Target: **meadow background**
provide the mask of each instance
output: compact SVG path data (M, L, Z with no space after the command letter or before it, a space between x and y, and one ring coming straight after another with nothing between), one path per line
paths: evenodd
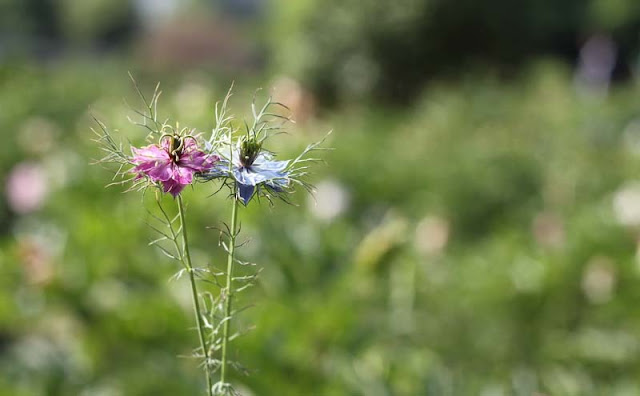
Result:
M136 144L145 136L126 120L140 105L127 75L130 71L147 94L161 81L160 115L207 132L213 127L213 107L235 80L232 110L236 115L249 114L249 103L257 87L289 106L296 121L288 135L273 138L268 145L285 159L333 129L325 162L314 169L315 200L301 192L293 198L298 206L255 204L241 211L242 237L251 241L239 254L263 268L259 283L239 299L254 306L241 315L241 328L256 327L232 344L232 354L252 372L231 378L245 395L581 395L640 396L640 3L635 0L427 0L220 0L216 1L136 0L1 0L0 9L0 396L62 395L196 395L204 389L201 372L188 356L197 343L186 280L168 281L179 268L147 243L155 237L147 224L153 199L110 186L111 171L89 164L101 154L92 140L93 114ZM230 202L211 185L185 190L194 260L201 265L223 261L215 228L228 219Z

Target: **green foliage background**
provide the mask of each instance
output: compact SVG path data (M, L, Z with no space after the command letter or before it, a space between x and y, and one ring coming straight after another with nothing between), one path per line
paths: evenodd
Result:
M242 237L252 241L239 254L263 268L259 284L239 298L253 307L242 314L238 328L255 328L233 343L232 354L251 371L250 376L236 375L232 380L248 395L640 395L640 262L637 255L638 227L619 222L613 206L620 189L639 179L640 90L634 77L612 87L607 96L580 95L570 65L554 58L538 57L526 61L516 76L505 79L490 70L469 68L458 78L435 78L406 105L389 104L367 91L342 97L339 106L319 109L316 116L292 126L290 135L273 138L271 147L286 159L333 128L325 164L315 167L312 183L332 182L349 198L345 211L328 222L314 215L315 202L300 192L294 200L299 206L254 204L241 211ZM0 65L0 173L4 182L16 164L27 161L43 165L51 190L43 209L23 216L11 211L3 193L0 201L0 395L198 395L204 385L196 362L186 357L197 344L186 280L167 281L179 268L148 244L154 237L145 208L153 210L152 198L117 187L105 188L111 172L89 163L100 155L90 132L92 112L137 145L144 135L129 124L123 97L134 106L137 102L125 72L131 69L147 93L162 80L161 114L207 132L213 125L213 104L223 98L232 78L212 68L169 70L153 68L134 57L115 54L99 58L68 56L48 63L17 57ZM200 265L223 262L215 227L229 219L230 201L212 184L185 191L194 259ZM247 112L255 87L270 88L273 74L269 69L236 75L233 113ZM309 13L302 4L290 20L293 27ZM435 231L447 236L440 246L430 248ZM33 264L33 245L44 251L44 259ZM268 30L279 41L281 25ZM280 73L286 69L275 61L270 66Z

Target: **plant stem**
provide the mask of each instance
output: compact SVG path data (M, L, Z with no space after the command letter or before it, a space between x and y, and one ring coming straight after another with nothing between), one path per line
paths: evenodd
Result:
M213 396L212 386L208 361L208 349L204 334L204 326L201 314L200 305L196 282L190 256L186 223L185 218L183 203L181 195L178 195L177 199L178 203L178 207L181 224L181 230L184 254L182 256L183 261L188 273L191 286L193 304L201 347L204 358L205 371L208 393L209 396Z
M237 216L238 208L238 199L234 191L233 197L233 201L230 232L228 250L228 256L226 277L225 300L225 306L223 330L220 383L225 384L227 361L227 355L229 335L229 330L231 319L232 287L233 268L234 262L234 256L236 241Z

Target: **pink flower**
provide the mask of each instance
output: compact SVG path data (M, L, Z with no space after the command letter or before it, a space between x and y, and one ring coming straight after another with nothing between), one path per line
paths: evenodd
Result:
M14 167L9 174L6 183L6 194L8 203L11 209L17 213L22 214L26 214L40 209L46 200L49 190L49 185L47 176L44 169L39 165L35 163L23 162Z
M146 175L153 181L158 181L162 183L164 192L170 193L175 197L188 185L192 183L194 173L206 171L210 169L221 159L217 156L207 154L199 150L195 139L191 137L168 136L161 141L161 145L150 145L139 149L132 147L133 157L132 162L137 166L131 171L139 174L138 178Z

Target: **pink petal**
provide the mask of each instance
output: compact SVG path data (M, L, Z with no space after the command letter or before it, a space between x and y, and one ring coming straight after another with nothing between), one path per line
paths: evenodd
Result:
M170 159L169 154L164 150L155 145L148 145L150 146L143 147L139 149L132 146L132 151L134 156L131 160L136 164L140 164L144 162L153 161L162 161Z
M180 165L191 168L195 171L204 171L212 168L215 163L219 161L219 157L215 155L208 155L201 151L194 151L182 156L180 159Z
M173 164L170 162L163 163L158 163L153 167L144 173L150 176L152 180L157 181L167 181L172 178L173 173L172 168Z
M156 166L158 166L158 161L153 160L155 161L149 161L143 162L136 166L132 171L135 172L142 173L146 173Z
M173 167L173 175L172 179L181 184L185 185L190 184L193 180L193 176L194 170L189 168L175 165Z
M162 149L163 149L168 153L170 149L171 142L171 138L167 136L163 140L162 138L161 145Z
M197 149L197 143L195 139L191 138L185 138L187 139L183 139L183 146L184 144L183 152L188 152Z
M179 183L174 180L170 180L162 182L163 186L163 190L165 193L169 193L173 195L174 197L178 195L184 189L184 185L183 185Z
M160 147L156 145L151 145L140 148L132 148L133 157L132 162L136 165L131 172L138 173L137 179L146 175L154 181L160 181L164 192L170 193L176 197L185 187L193 182L195 172L208 170L220 159L218 156L206 154L198 149L197 143L194 139L188 138L183 141L183 146L181 158L176 165L168 152L171 144L171 139L165 137L160 144Z

